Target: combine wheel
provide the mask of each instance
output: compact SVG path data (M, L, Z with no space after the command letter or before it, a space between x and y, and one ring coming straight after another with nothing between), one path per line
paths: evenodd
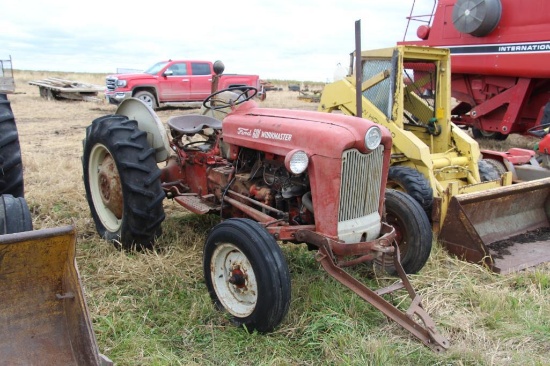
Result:
M412 168L404 166L390 166L388 175L387 188L405 192L414 198L421 206L430 219L433 203L433 191L429 183L422 173Z
M402 192L387 188L385 197L386 199L386 222L394 227L397 233L396 239L401 255L401 263L406 273L411 274L418 272L425 264L430 256L432 244L432 232L430 222L417 201L409 195ZM383 263L380 263L388 273L392 274L396 273L392 258L386 258Z
M155 151L148 146L146 133L138 129L136 121L120 115L110 115L95 119L87 129L84 143L83 172L86 195L98 233L104 238L125 249L142 248L150 248L161 231L161 224L164 219L163 200L165 196L160 183L160 171L155 160Z
M15 197L24 197L23 169L20 146L17 129L15 122L14 116L11 109L10 103L5 94L0 94L0 194L9 194Z
M141 91L136 93L134 97L141 100L142 101L152 109L155 110L157 107L157 102L155 96L151 93L147 91Z
M239 326L244 325L249 331L270 332L282 321L288 310L290 304L291 290L289 269L280 248L274 238L258 223L249 219L229 219L214 227L208 236L204 248L204 276L209 293L216 306L221 310L225 310L231 314L233 322Z
M5 194L0 197L0 235L34 230L33 229L32 220L28 206L24 198L22 197L14 197L11 195Z
M496 167L485 159L482 159L478 161L478 166L480 178L482 182L496 180L500 179L501 174L499 174L499 172Z
M475 139L490 139L498 141L503 141L507 139L509 135L500 133L501 132L492 132L486 131L473 127L472 128L472 134Z

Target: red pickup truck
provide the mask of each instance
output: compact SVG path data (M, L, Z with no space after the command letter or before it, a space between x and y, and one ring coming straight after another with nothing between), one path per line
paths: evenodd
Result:
M110 104L120 104L125 98L134 97L140 99L154 109L167 104L176 104L194 102L201 102L212 93L212 83L214 75L214 64L209 61L177 60L160 61L142 73L132 74L118 74L106 76L106 88L105 95ZM251 86L259 89L258 97L264 100L265 92L262 87L258 75L222 74L218 81L218 90L232 87Z

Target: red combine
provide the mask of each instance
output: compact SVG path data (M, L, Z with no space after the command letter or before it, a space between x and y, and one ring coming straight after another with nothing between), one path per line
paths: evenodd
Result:
M415 15L414 2L408 20L407 31L411 20L422 23L417 29L418 41L405 40L399 43L449 48L451 52L452 74L451 89L457 104L452 110L453 120L457 125L471 128L475 138L483 137L504 140L511 133L525 134L528 129L540 124L550 123L550 2L543 0L529 0L525 1L509 0L435 0L431 14Z

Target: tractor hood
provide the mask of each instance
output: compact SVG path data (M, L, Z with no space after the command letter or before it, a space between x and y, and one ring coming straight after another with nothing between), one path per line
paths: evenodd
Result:
M247 102L226 117L223 121L223 136L225 142L241 146L273 153L279 155L284 155L295 149L303 149L309 154L319 155L331 158L341 158L342 151L354 148L363 153L371 152L365 147L365 135L368 129L378 125L366 119L343 115L299 110L273 109L256 108L256 102ZM378 126L382 133L382 142L387 152L391 147L391 136L386 128Z

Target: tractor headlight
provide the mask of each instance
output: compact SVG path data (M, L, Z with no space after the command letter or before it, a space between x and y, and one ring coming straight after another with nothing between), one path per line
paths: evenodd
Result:
M300 174L304 172L308 167L309 159L306 153L302 150L294 150L286 155L285 160L285 166L288 171L294 174Z
M368 150L373 150L377 148L381 142L382 137L382 133L379 127L377 126L372 126L374 127L369 128L365 135L365 145Z

